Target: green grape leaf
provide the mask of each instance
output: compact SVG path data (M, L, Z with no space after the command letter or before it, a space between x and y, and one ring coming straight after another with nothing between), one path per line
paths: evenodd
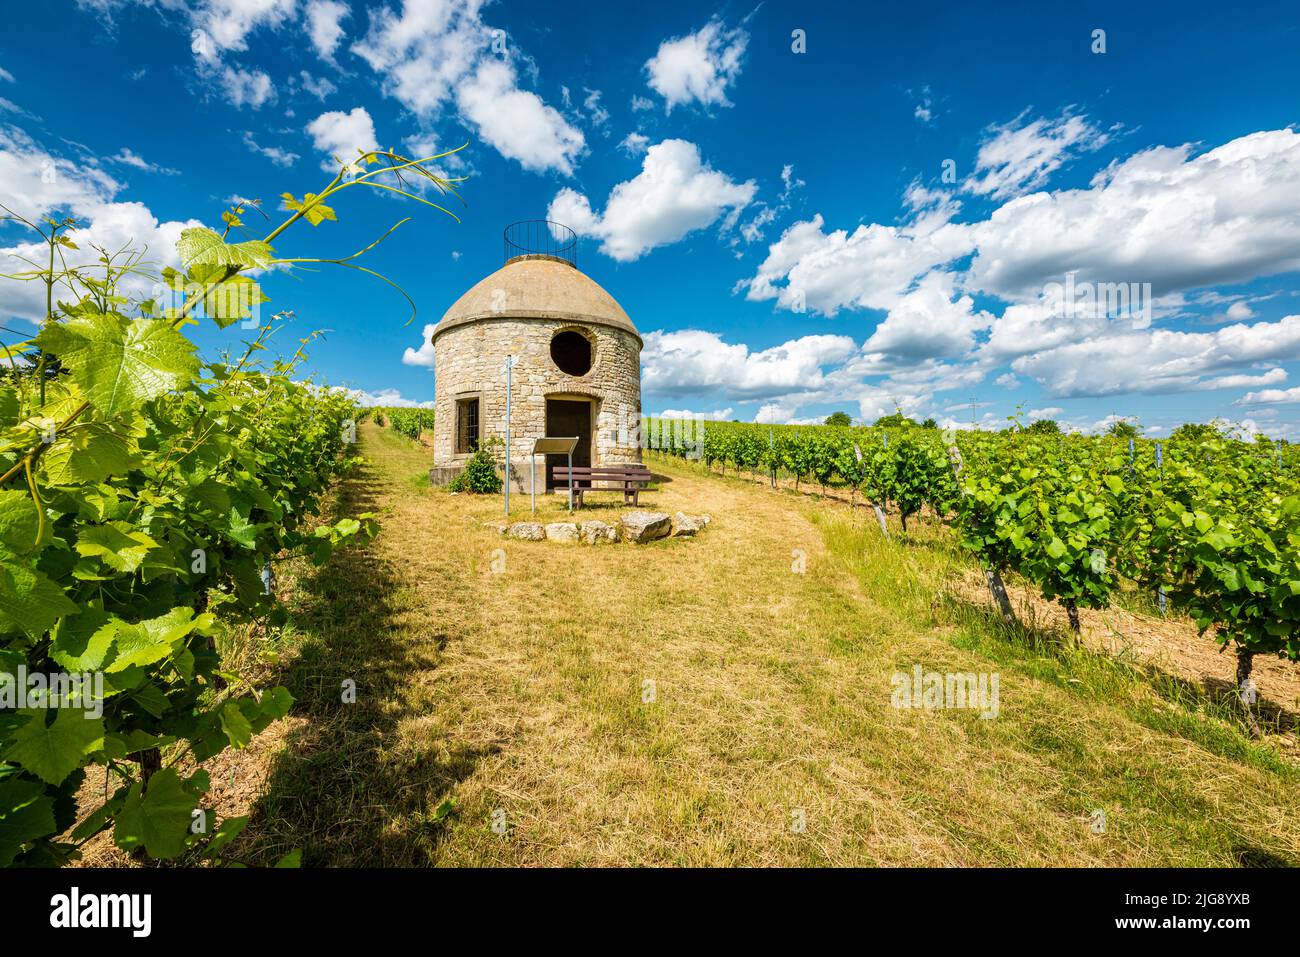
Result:
M230 244L225 242L219 234L206 227L192 227L182 231L181 237L177 244L177 250L183 263L187 268L196 265L212 265L248 268L262 268L268 266L273 256L273 251L267 243L256 240Z
M115 641L116 656L105 670L111 673L118 672L130 667L149 665L168 656L173 651L174 645L195 631L203 633L210 629L213 619L212 614L205 614L194 617L193 608L174 608L163 616L133 624L120 623Z
M325 220L337 221L336 213L332 208L316 201L318 195L311 193L306 193L302 202L298 202L291 193L286 192L282 194L285 209L292 211L304 210L304 218L313 226L317 226L321 222Z
M248 815L226 818L217 829L209 841L204 853L205 857L214 857L227 845L244 830L250 819Z
M98 557L104 564L118 572L131 573L138 568L149 551L158 547L158 543L145 533L134 530L128 523L119 521L97 526L89 526L82 529L78 536L76 549L79 554L86 557Z
M76 615L71 615L61 619L52 634L50 656L57 663L71 672L96 671L102 666L122 623L98 608L86 608Z
M39 512L29 492L18 490L0 491L0 545L17 554L21 554L31 551L37 543L37 535L39 523Z
M11 865L25 843L56 832L56 825L53 814L53 803L49 797L45 796L43 787L38 782L19 779L0 780L0 868Z
M77 485L101 482L111 476L123 474L131 469L135 463L134 449L127 439L113 432L101 423L95 423L90 428L77 431L67 438L56 441L41 459L46 483L52 485Z
M111 416L139 408L149 401L191 383L199 371L195 345L165 321L143 318L129 320L115 313L81 317L47 325L36 339L43 349L58 356L61 362L71 370L72 379L101 414Z
M61 616L75 614L79 608L66 597L62 588L43 573L27 566L0 563L0 633L19 631L34 637L41 637Z
M162 859L174 858L183 853L187 845L193 813L198 804L198 796L188 791L174 769L165 768L152 774L145 792L139 782L132 785L117 819L114 834L115 843L123 850L130 851L142 845L151 857Z
M19 713L29 715L30 719L16 731L11 744L2 756L6 760L17 764L51 785L58 785L84 763L85 757L103 747L104 727L102 718L92 718L80 709L60 708L56 709L21 709ZM53 721L47 725L46 716L53 711Z
M219 714L221 726L229 741L234 747L242 749L248 744L252 736L252 727L236 701L227 701L223 706Z

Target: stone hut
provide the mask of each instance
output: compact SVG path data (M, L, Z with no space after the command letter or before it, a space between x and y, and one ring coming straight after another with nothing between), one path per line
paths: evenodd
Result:
M447 311L431 333L435 365L434 484L449 482L462 468L479 444L506 433L506 379L504 368L507 357L515 357L511 390L509 471L513 489L530 491L530 453L536 437L578 436L574 466L640 463L640 354L643 342L631 320L612 295L576 267L576 236L558 224L530 221L507 228L505 265L470 288ZM565 464L564 456L537 456L538 491L553 487L551 467Z

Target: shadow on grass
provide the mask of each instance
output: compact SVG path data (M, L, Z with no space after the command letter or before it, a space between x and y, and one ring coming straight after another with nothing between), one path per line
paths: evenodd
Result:
M1071 691L1111 701L1147 728L1188 739L1216 755L1289 777L1300 777L1300 768L1267 744L1250 738L1238 709L1234 686L1209 679L1205 684L1174 675L1152 664L1083 647L1066 632L1019 621L1005 622L992 608L948 592L944 599L982 653L1014 664L1035 677ZM1264 726L1282 732L1296 727L1295 715L1274 703L1261 700L1256 710ZM1164 706L1157 707L1130 694L1134 684L1150 689Z
M291 716L306 720L287 735L285 749L273 759L263 791L241 843L247 848L243 859L268 865L293 848L301 848L303 866L417 866L433 864L447 823L434 813L458 782L468 777L490 749L434 749L413 755L394 753L401 722L421 716L411 712L411 676L438 668L442 650L454 636L444 631L413 637L397 621L397 593L404 583L393 562L372 544L337 553L328 564L301 578L290 611L290 622L302 638L298 654L277 678L296 698ZM342 484L334 509L335 518L378 509L375 470L366 464ZM344 703L344 683L355 681L355 703Z

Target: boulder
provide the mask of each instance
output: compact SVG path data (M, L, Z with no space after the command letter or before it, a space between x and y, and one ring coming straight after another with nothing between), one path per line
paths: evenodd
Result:
M506 534L508 527L504 522L496 521L491 521L489 522L484 522L483 526L496 532L502 535Z
M601 542L617 542L619 535L618 528L605 522L592 520L583 522L580 528L580 536L583 543L594 544Z
M578 541L578 524L571 523L550 523L545 526L545 535L546 539L554 541L574 542Z
M711 518L708 514L693 515L677 512L673 519L673 536L693 536L704 529L711 522Z
M621 516L622 535L625 540L635 542L645 542L669 536L672 526L672 520L667 514L645 511L633 511Z
M509 526L506 533L509 538L533 541L543 541L546 536L545 529L541 523L533 522L520 522Z

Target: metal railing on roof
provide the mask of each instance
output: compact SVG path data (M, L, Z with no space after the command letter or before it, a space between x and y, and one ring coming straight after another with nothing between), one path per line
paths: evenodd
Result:
M547 220L527 220L513 223L506 227L503 233L505 261L524 258L555 259L567 262L576 268L577 246L577 234L565 225Z

